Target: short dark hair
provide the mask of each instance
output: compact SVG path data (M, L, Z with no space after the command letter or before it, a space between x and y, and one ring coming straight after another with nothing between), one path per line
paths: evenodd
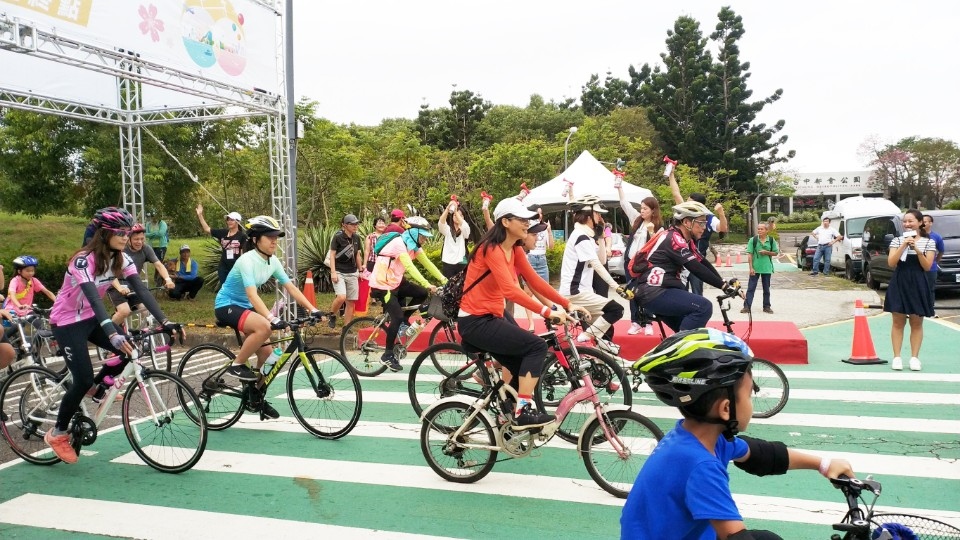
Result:
M822 222L823 221L831 222L832 221L831 218L827 217L822 218Z
M924 214L923 213L922 218L929 218L932 224L934 221L934 217L928 214Z
M700 203L706 206L706 198L704 194L697 192L693 192L689 194L689 199Z

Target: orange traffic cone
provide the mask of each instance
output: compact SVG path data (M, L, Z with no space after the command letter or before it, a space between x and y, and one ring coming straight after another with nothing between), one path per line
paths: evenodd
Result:
M742 252L738 251L736 253L736 264L741 264L741 253Z
M877 355L873 344L868 322L865 315L864 308L862 300L857 299L855 303L854 327L851 357L842 362L859 365L885 364L887 361L879 359Z
M307 269L307 272L304 284L303 291L304 296L316 307L316 297L312 271Z
M728 250L727 255L725 267L732 267L732 256Z

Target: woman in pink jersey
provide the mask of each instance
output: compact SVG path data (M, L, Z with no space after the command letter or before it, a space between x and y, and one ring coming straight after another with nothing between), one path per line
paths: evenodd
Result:
M66 364L72 375L73 382L61 402L55 427L46 433L44 439L60 459L67 463L76 463L78 457L70 443L69 424L85 395L89 393L95 399L101 398L106 388L104 382L123 371L127 355L133 352L132 346L111 320L101 298L115 278L135 277L137 273L134 263L123 251L134 222L133 217L125 210L109 206L97 211L94 217L95 231L90 241L69 260L67 272L51 312L50 319L53 333L64 352ZM179 326L169 321L140 279L128 279L128 285L140 298L145 307L166 329L180 330ZM104 366L95 378L87 346L89 342L120 355L125 360L114 366Z

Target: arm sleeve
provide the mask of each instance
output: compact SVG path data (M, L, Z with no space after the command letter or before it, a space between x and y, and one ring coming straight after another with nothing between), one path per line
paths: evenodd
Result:
M723 287L725 282L713 266L706 259L700 260L693 259L683 263L684 267L704 282L709 284L719 289Z
M438 223L438 232L442 235L446 237L451 236L451 230L449 226L446 222L446 220L439 220Z
M164 322L166 318L154 296L150 292L140 279L131 279L128 284L131 290L136 293L143 304L151 314L155 317L158 322Z
M697 463L687 478L696 480L687 480L684 497L688 510L694 519L701 520L742 521L742 517L738 510L729 487L729 478L725 466L718 459Z
M598 259L595 259L588 262L597 276L598 276L612 288L616 289L620 286L611 276L608 271Z
M486 278L491 279L497 283L502 294L506 299L542 315L544 310L544 306L524 292L517 283L513 265L507 262L503 250L496 246L485 251L485 261L492 274ZM514 250L514 263L521 272L525 263L529 269L529 265L524 255L522 263ZM529 272L533 273L531 267Z
M416 258L421 264L433 277L437 279L439 283L446 283L446 279L427 256L423 250L417 250Z
M465 219L464 219L461 224L460 226L461 234L464 238L465 239L469 238L471 231L471 229L469 225Z
M559 292L542 279L530 265L526 256L523 252L522 248L516 247L514 250L514 259L518 272L533 291L561 306L565 309L569 309L570 301L559 294Z
M95 320L100 321L101 326L108 336L118 332L118 330L111 320L108 314L95 284L91 280L80 284L80 289L86 298L94 313Z
M425 287L429 287L430 284L419 271L414 264L408 253L404 251L397 256L397 258L403 265L408 275L419 284Z
M620 206L624 213L627 219L631 226L640 214L640 212L627 200L625 195L621 189L620 194Z

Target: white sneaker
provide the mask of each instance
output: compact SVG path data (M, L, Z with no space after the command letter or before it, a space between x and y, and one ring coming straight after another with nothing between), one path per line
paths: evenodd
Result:
M632 323L628 331L627 330L628 335L636 335L640 333L643 329L643 327L639 324L635 322L633 323Z
M585 332L583 332L577 336L577 340L575 340L579 343L585 343L589 342L591 337L589 333Z
M598 348L602 351L610 353L614 355L619 355L620 350L620 346L610 341L603 338L597 337L595 340Z
M903 365L902 358L898 356L893 359L891 363L891 369L893 370L900 371L903 369Z
M909 360L909 369L913 371L921 371L922 367L920 360L916 357L911 357Z

